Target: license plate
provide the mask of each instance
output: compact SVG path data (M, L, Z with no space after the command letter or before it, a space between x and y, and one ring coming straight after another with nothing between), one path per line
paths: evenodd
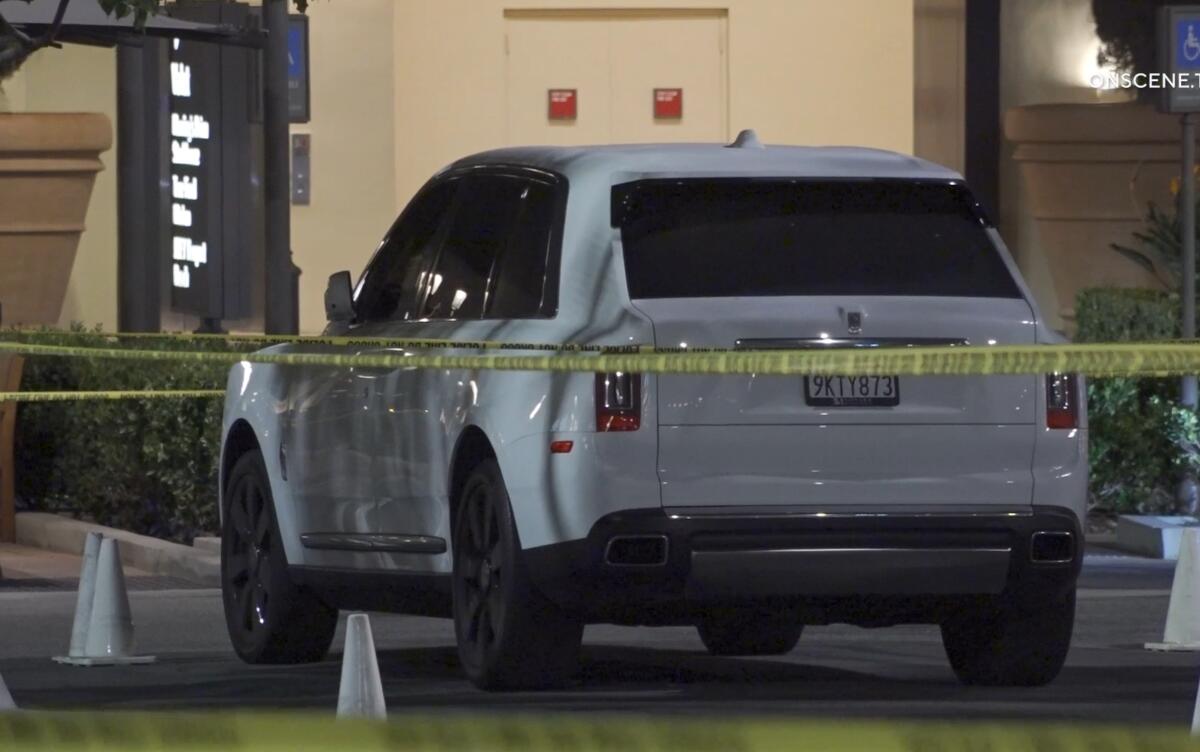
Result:
M804 377L806 405L818 407L856 407L897 406L899 402L899 376L824 376L819 375Z

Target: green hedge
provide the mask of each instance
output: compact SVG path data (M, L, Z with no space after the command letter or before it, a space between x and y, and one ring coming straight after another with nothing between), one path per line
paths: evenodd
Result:
M22 508L72 512L83 518L141 533L188 543L196 535L215 533L217 523L217 480L222 402L220 398L28 403L19 406L15 442L17 495ZM224 389L227 366L217 365L64 357L28 357L21 386L27 390L101 390ZM193 341L152 338L120 341L121 347L188 350L253 349L219 340ZM65 337L37 341L80 344L79 340Z
M1090 485L1092 505L1116 512L1166 512L1174 510L1176 488L1186 468L1197 468L1198 450L1195 414L1178 407L1179 379L1106 378L1088 380ZM1149 341L1177 338L1180 332L1180 303L1177 295L1147 290L1100 288L1081 291L1076 304L1078 330L1075 342Z

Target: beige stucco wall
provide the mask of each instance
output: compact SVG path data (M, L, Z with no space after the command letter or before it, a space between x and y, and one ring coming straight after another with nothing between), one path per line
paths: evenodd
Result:
M966 0L914 0L914 154L951 168L961 173L965 170L965 57L966 49L965 30Z
M295 262L303 271L300 281L301 331L318 333L325 324L323 296L329 274L344 269L360 270L397 214L395 116L392 99L394 69L393 14L400 4L389 0L351 0L347 1L310 3L311 123L292 126L292 132L312 134L312 193L310 206L292 206L292 243Z
M291 130L312 134L312 204L292 209L294 259L304 272L301 278L301 329L313 333L324 325L322 294L328 274L343 268L359 272L395 215L421 183L440 167L465 153L505 145L505 9L727 8L729 131L753 126L766 142L808 144L858 144L911 152L913 145L913 0L729 0L717 3L676 0L601 2L594 0L530 0L517 4L500 0L342 0L311 3L312 122ZM93 110L115 116L115 52L107 49L70 46L40 53L6 89L0 108L35 110ZM115 151L103 156L109 168L99 177L62 319L116 326L116 196Z
M1090 0L1006 0L1001 5L1001 111L1023 105L1045 103L1082 103L1125 98L1120 92L1100 93L1088 86L1088 77L1097 71L1096 56L1099 42L1095 34ZM1000 162L1000 231L1015 256L1047 322L1055 329L1063 325L1060 313L1062 302L1057 299L1017 166L1012 159L1013 144L1003 143Z
M913 4L911 0L733 0L715 3L692 0L625 0L616 3L591 0L527 0L518 4L501 0L405 0L395 5L396 196L402 203L437 169L460 155L505 144L504 9L516 7L523 9L604 9L705 8L728 9L729 129L754 128L765 142L803 144L857 144L911 152L913 143Z
M102 112L115 124L116 57L112 49L67 45L60 49L49 49L36 53L15 77L4 84L5 96L0 101L0 110L42 112ZM115 328L117 321L116 291L117 205L116 174L116 142L113 148L100 156L106 167L97 177L60 319L60 326L75 321Z

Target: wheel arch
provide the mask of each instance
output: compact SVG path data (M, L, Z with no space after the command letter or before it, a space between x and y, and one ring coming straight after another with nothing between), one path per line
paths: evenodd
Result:
M239 418L229 427L222 447L219 483L220 500L219 509L220 518L223 522L226 501L225 496L225 487L232 469L240 458L250 451L257 450L261 451L261 445L253 428L245 418Z
M451 461L448 487L449 519L450 530L453 530L458 510L458 502L461 491L472 470L486 459L498 459L498 455L484 430L476 425L472 424L465 427L456 442Z

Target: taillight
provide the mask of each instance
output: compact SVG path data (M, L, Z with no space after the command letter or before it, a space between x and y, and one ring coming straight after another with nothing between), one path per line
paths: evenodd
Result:
M641 409L641 375L619 372L614 373L596 374L595 389L597 431L603 432L620 431L634 431L640 427Z
M1057 429L1070 429L1077 428L1079 423L1079 398L1077 377L1073 374L1064 374L1057 373L1047 375L1046 380L1046 424L1048 428Z

